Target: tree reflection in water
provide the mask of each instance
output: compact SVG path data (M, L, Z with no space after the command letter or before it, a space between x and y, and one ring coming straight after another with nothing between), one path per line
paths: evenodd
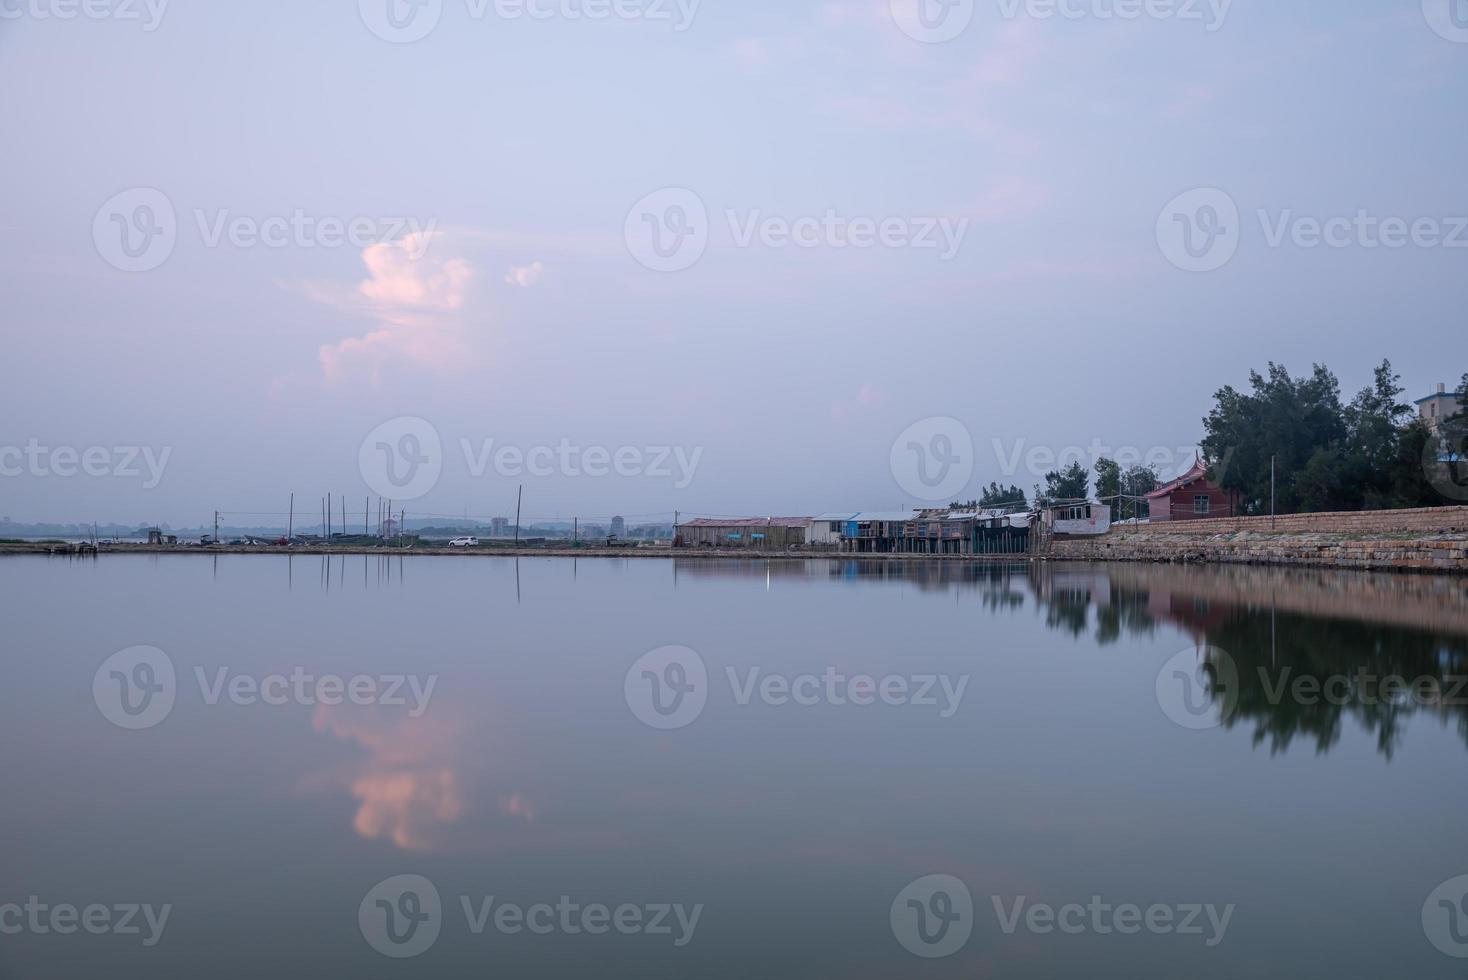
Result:
M1128 636L1154 636L1164 623L1188 633L1197 646L1222 648L1233 658L1239 676L1234 699L1216 683L1208 688L1222 724L1231 729L1252 728L1255 745L1268 743L1272 753L1284 752L1298 739L1313 740L1317 752L1326 752L1340 740L1347 717L1376 736L1379 752L1390 758L1402 742L1408 718L1433 714L1468 740L1468 578L1250 566L1114 564L1013 561L975 562L817 558L798 561L676 560L678 572L692 576L860 579L904 583L924 590L976 592L987 610L1019 610L1033 597L1048 628L1076 637L1092 634L1099 646L1115 645ZM1425 690L1392 690L1387 677L1428 684ZM1216 666L1203 662L1204 676L1216 677Z

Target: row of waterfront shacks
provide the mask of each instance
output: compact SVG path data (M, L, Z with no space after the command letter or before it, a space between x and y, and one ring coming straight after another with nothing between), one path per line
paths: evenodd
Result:
M1092 502L1032 512L991 509L930 508L901 511L833 512L810 517L700 518L676 524L673 546L687 548L745 548L757 550L824 550L863 554L1019 554L1031 550L1033 534L1101 534L1110 527L1110 510L1104 505Z

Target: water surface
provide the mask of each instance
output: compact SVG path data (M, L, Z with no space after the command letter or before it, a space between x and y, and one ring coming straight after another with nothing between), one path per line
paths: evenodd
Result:
M1461 580L1254 569L1011 564L225 556L104 556L97 560L27 557L0 560L8 683L3 686L0 903L107 907L107 927L66 933L0 910L0 977L318 975L464 977L1464 977L1468 964L1438 948L1468 950L1468 904L1433 892L1468 868L1468 694L1453 682L1468 669L1468 584ZM274 705L250 690L272 677L371 678L380 702L394 678L413 677L396 692L407 703L329 704L289 691ZM1023 911L1072 905L1169 909L1174 923L1124 933L1107 913L1071 914L1067 932ZM137 673L136 646L158 650L174 673L171 708L139 694L162 674ZM504 906L576 906L539 933L493 917ZM163 929L117 932L121 906L170 907ZM1226 928L1179 929L1191 906L1228 910ZM581 909L635 909L592 935ZM425 879L439 896L440 910L403 897ZM1392 674L1420 683L1414 694L1382 686Z

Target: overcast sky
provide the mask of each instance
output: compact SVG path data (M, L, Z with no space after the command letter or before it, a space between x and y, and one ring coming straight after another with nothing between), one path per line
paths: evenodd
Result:
M1275 359L1299 374L1324 359L1350 394L1389 356L1415 398L1467 371L1468 216L1468 13L1445 0L1153 2L1126 19L1112 0L1011 0L895 0L617 0L419 0L203 2L199 0L0 0L1 321L0 514L20 520L208 522L214 512L273 512L343 493L355 511L388 480L413 514L511 514L522 482L527 516L798 513L904 507L999 479L1030 488L1049 457L1070 447L1161 451L1164 472L1189 462L1214 390Z

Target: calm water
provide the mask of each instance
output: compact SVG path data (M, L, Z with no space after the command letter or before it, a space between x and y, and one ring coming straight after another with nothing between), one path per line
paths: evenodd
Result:
M1454 977L1468 975L1467 900L1468 780L1468 688L1468 581L1237 569L788 562L106 556L100 560L0 559L8 683L1 689L0 976L725 977ZM1420 682L1411 693L1382 685L1392 673Z

